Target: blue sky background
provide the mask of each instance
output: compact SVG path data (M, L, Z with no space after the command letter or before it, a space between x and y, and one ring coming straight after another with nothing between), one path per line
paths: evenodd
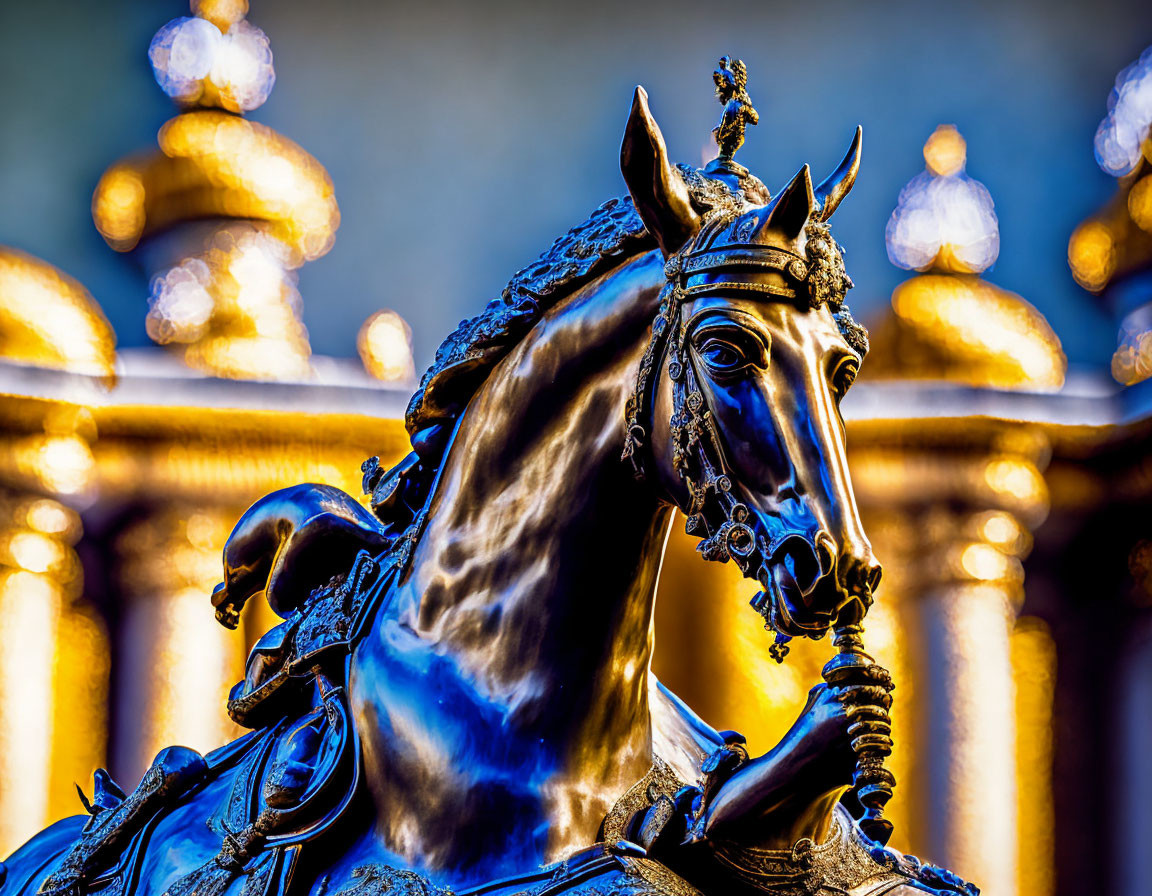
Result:
M920 147L938 123L955 123L968 140L968 173L988 185L1001 223L1001 258L987 279L1022 294L1046 314L1075 364L1106 365L1115 344L1115 323L1099 301L1075 286L1066 263L1067 238L1077 223L1111 197L1115 185L1093 163L1092 138L1116 73L1152 42L1152 5L1143 0L937 4L923 2L529 3L507 1L412 4L254 0L249 19L269 33L279 79L268 103L251 116L299 142L331 171L343 217L332 253L301 270L300 285L315 353L354 356L357 327L377 307L396 308L413 325L418 368L425 366L442 336L501 289L508 278L603 200L624 190L617 166L619 141L635 83L644 83L674 157L699 164L718 114L709 73L723 52L745 59L760 120L740 156L775 192L806 161L819 179L838 162L857 122L865 127L865 154L861 179L834 221L857 286L851 303L866 318L881 309L905 273L889 265L882 238L899 189L924 167ZM157 128L175 111L152 80L145 51L155 30L188 8L175 0L106 0L102 3L0 0L0 242L38 254L81 280L102 304L124 347L149 344L144 330L147 282L133 261L108 250L91 223L89 203L104 167L126 154L154 147Z

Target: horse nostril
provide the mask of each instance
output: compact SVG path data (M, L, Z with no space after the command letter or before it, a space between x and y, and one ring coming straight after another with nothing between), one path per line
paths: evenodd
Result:
M818 556L818 547L812 544L805 537L794 535L787 538L777 549L772 559L782 564L792 578L802 595L806 597L815 587L822 577L821 560Z
M866 579L870 591L875 593L880 583L882 575L882 568L879 563L873 561L867 573Z
M837 552L836 544L826 532L820 532L815 539L815 552L820 571L821 578L834 571Z

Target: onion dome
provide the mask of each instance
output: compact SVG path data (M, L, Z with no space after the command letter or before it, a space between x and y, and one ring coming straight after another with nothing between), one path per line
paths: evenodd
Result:
M84 374L103 378L111 385L115 368L115 334L98 304L80 283L48 263L18 250L0 246L0 360Z
M1115 380L1128 386L1152 377L1152 47L1147 48L1138 59L1119 73L1107 102L1107 112L1096 133L1094 144L1096 161L1104 172L1117 179L1118 192L1104 208L1078 226L1069 240L1068 260L1075 281L1088 291L1102 295L1119 321L1118 345L1110 364Z
M301 319L302 300L296 286L296 269L330 251L340 219L331 179L321 164L301 147L270 128L242 117L265 102L276 80L269 41L262 31L246 21L246 0L192 0L192 16L175 19L157 31L148 53L158 85L184 110L160 128L157 151L112 165L101 178L93 199L93 217L98 230L114 250L137 253L151 277L147 330L153 341L178 348L189 365L222 377L267 379L308 379L312 374L308 336Z
M870 358L865 370L869 376L949 380L983 387L1048 391L1062 387L1067 364L1059 340L1041 313L1021 296L986 281L979 275L991 267L999 255L999 232L993 201L986 187L966 174L966 143L954 125L940 125L924 145L926 170L909 182L901 192L885 232L889 258L897 267L920 272L895 288L890 314L873 328Z

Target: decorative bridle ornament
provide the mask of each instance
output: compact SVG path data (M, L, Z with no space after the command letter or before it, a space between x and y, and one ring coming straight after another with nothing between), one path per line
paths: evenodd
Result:
M736 314L774 310L818 344L775 383L818 390L828 437L807 436L820 471L848 476L836 407L867 352L867 337L844 305L851 282L827 222L857 177L860 133L836 172L814 189L806 166L776 198L733 159L748 106L743 63L725 59L720 70L738 89L725 102L720 157L702 171L670 164L642 90L637 91L620 159L632 198L610 200L514 277L503 294L444 341L405 414L413 451L387 471L373 457L362 467L369 507L331 486L300 485L265 496L242 516L224 550L224 581L211 597L219 622L234 628L247 601L261 595L284 621L259 638L226 708L251 733L204 756L181 747L162 751L138 788L127 796L100 774L85 823L61 822L16 854L6 871L15 891L43 896L280 896L289 892L321 896L697 896L715 891L793 896L976 892L954 876L888 849L882 810L894 782L883 761L891 749L890 676L863 651L860 623L880 575L849 493L813 477L801 504L820 530L756 502L799 462L785 454L768 483L748 482L740 463L757 463L768 428L793 423L776 404L743 406L760 426L740 447L713 396L722 363L696 345L693 306ZM775 751L751 758L740 734L715 731L649 678L651 618L662 542L672 507L680 507L705 559L734 562L763 588L752 603L778 638L778 659L792 636L821 637L834 627L837 652L792 729ZM670 405L665 444L658 433Z

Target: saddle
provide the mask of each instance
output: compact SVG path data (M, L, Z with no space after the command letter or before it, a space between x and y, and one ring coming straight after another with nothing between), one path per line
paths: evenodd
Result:
M38 896L121 896L135 891L143 850L152 830L170 809L228 771L235 770L231 793L207 824L222 842L218 854L171 885L164 896L220 896L241 879L240 896L278 896L287 892L303 849L330 829L352 804L362 780L360 748L346 693L350 652L408 559L404 541L376 557L362 550L349 571L316 591L251 649L244 679L234 687L227 706L230 717L255 731L205 756L182 746L161 751L135 790L126 796L103 769L97 770L92 800L80 795L90 815L78 839L38 890ZM354 883L337 896L695 896L719 886L737 896L767 893L791 896L831 893L870 896L907 887L920 892L974 894L975 890L944 871L876 844L863 835L847 811L839 806L829 839L822 845L803 840L790 851L772 851L705 841L694 828L713 792L748 759L740 734L724 732L724 744L705 760L699 782L685 784L661 759L619 799L602 824L597 844L545 869L453 893L410 871L372 864L354 870Z
M227 771L235 770L233 788L223 807L207 824L221 839L220 851L210 861L172 884L166 896L220 896L237 878L244 878L243 896L284 892L302 845L318 837L343 815L357 792L361 776L360 749L347 698L347 668L352 646L401 567L390 552L374 557L366 551L357 556L349 572L317 590L282 623L263 636L250 653L244 679L234 687L228 702L228 714L254 732L206 756L184 747L169 747L158 755L136 789L126 797L103 769L97 770L93 799L80 795L91 816L77 840L39 890L39 896L76 896L85 892L115 896L133 891L143 842L165 812Z

